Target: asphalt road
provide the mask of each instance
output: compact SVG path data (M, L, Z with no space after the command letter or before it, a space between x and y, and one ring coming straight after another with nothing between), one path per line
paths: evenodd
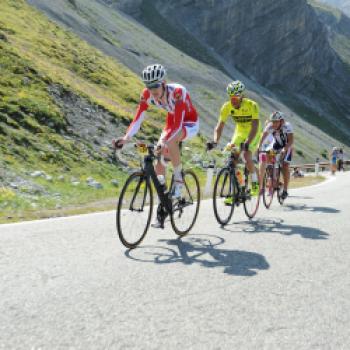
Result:
M114 212L108 212L0 226L0 349L299 349L350 349L350 234L349 230L350 198L350 173L344 173L320 185L292 191L283 208L274 202L271 211L261 208L256 219L248 222L241 207L235 212L232 223L223 229L218 226L213 216L210 200L202 203L199 219L191 235L180 240L176 238L169 225L165 231L151 229L141 248L128 252L120 243L116 235Z

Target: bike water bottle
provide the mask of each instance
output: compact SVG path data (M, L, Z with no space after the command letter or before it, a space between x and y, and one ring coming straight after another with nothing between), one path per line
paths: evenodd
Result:
M244 186L244 177L240 169L237 169L236 171L236 175L238 182L240 186Z

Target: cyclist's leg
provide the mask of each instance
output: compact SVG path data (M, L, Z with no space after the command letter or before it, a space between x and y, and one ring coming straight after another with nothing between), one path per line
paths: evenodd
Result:
M185 132L182 128L172 139L167 142L167 146L169 153L169 157L171 161L173 167L174 173L174 178L173 176L174 181L172 189L171 189L173 197L181 197L183 182L182 173L181 156L179 144L185 136Z
M165 176L166 172L166 169L163 163L159 160L158 159L154 167L157 175L161 175ZM166 147L162 152L162 156L165 157L167 156L168 150ZM163 131L161 135L160 136L160 140L163 137L165 132Z
M263 152L259 154L259 185L261 189L262 187L264 178L267 165L267 154L264 152Z
M256 152L260 139L261 134L258 132L257 134L251 143L250 143L248 151L246 151L245 150L244 155L247 165L247 167L249 171L252 176L252 182L258 182L258 175L259 175L257 170L252 159L252 155L255 151Z
M161 214L163 214L163 209L161 205L159 204L161 203L159 198L157 194L155 204L157 207L157 214L155 215L154 220L151 225L154 228L163 228L164 226L164 222L165 216ZM157 176L159 181L163 188L164 193L166 190L166 168L164 164L161 160L157 160L157 161L154 167ZM169 149L165 148L162 151L162 156L164 157L168 157L168 150ZM160 137L161 138L162 138L164 131L163 132Z
M260 136L260 135L261 134L257 135L253 141L252 145L249 146L249 150L248 151L244 151L243 155L246 162L246 166L248 170L251 175L251 179L254 187L253 192L256 193L258 192L258 184L259 178L258 180L257 170L253 162L252 157L252 149L254 152L257 148ZM235 133L233 137L231 142L237 146L239 147L242 143L244 143L246 139L246 135L238 134Z
M262 190L262 185L264 180L267 164L271 164L271 155L269 155L269 153L273 148L274 139L271 134L270 136L266 137L265 140L262 145L261 148L259 155L259 185Z
M284 157L282 167L283 179L284 185L283 183L283 188L285 192L288 192L288 187L290 179L290 176L289 165L292 159L292 149L289 149L287 153Z
M181 158L179 144L182 141L188 140L193 137L198 133L199 127L199 123L197 122L188 122L183 124L182 130L167 143L168 148L171 161L174 168L174 172L177 167L181 166Z
M193 137L198 133L199 127L199 121L195 122L187 122L183 123L182 129L168 144L169 152L170 156L174 169L174 185L175 183L174 192L174 197L180 197L181 195L183 184L181 158L179 143L183 141L188 140Z

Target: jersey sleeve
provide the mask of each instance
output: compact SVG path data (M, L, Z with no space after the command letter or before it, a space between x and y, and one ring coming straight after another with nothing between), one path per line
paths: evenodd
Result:
M229 106L230 102L227 102L223 104L221 108L219 118L219 122L226 123L227 120L229 115L230 115L230 110Z
M129 139L135 135L139 130L144 119L145 119L146 115L146 111L148 108L148 101L150 97L150 92L146 89L145 88L141 95L139 104L132 122L131 123L128 128L125 137L125 139Z
M186 110L185 98L186 96L186 91L185 89L177 88L174 92L175 108L174 112L173 121L164 131L164 133L160 141L167 142L174 138L182 129L183 121L185 116Z
M293 129L291 124L288 122L287 121L284 125L284 130L286 134L289 134L293 133Z

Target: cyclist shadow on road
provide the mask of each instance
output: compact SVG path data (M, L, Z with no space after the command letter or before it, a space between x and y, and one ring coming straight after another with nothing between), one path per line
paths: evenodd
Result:
M316 228L299 225L284 224L284 220L280 219L274 219L259 219L248 221L237 222L234 224L225 226L224 230L232 232L244 232L253 234L256 233L271 233L275 234L277 233L288 236L293 235L299 235L304 238L309 239L320 240L324 240L328 239L329 234L326 232Z
M305 212L306 211L313 212L332 213L340 213L340 210L334 208L328 207L310 206L303 204L284 204L283 209L292 211L296 211L297 210Z
M145 246L131 250L126 251L126 256L134 260L145 262L151 262L159 264L164 264L179 263L189 265L196 264L208 268L218 268L223 267L225 274L240 276L253 276L257 274L257 270L267 270L269 265L264 256L256 253L244 251L223 249L216 247L226 242L222 237L211 235L193 234L183 238L164 240L159 240L159 242L165 242L168 246Z

